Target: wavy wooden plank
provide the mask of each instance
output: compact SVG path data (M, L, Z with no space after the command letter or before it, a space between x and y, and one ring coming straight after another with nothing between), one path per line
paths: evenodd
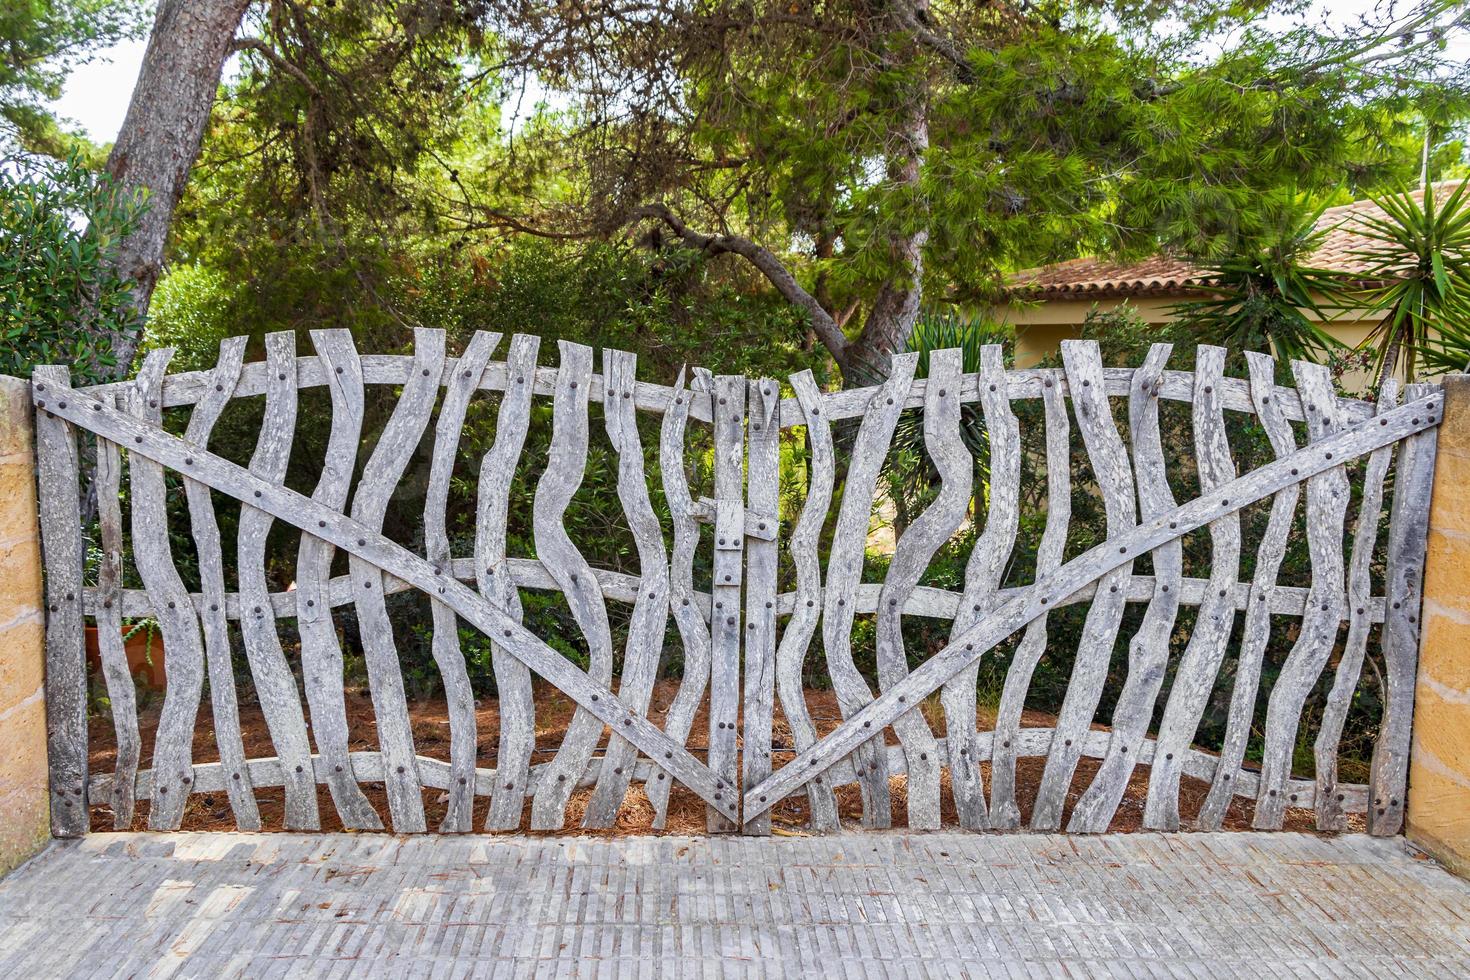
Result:
M1286 658L1268 700L1260 783L1252 827L1261 830L1280 829L1288 801L1285 785L1291 775L1292 758L1304 704L1334 648L1347 603L1344 581L1343 530L1350 491L1344 464L1306 481L1306 532L1312 569L1311 599L1302 619L1299 636ZM1322 366L1295 361L1292 367L1307 410L1308 435L1313 443L1324 441L1341 430L1329 371ZM1340 465L1349 460L1339 457Z
M1110 826L1139 758L1139 751L1149 727L1167 668L1170 640L1179 609L1182 572L1182 546L1176 538L1151 553L1157 588L1130 643L1128 673L1113 712L1108 750L1090 785L1074 807L1068 822L1068 832L1101 834ZM1160 435L1158 394L1165 365L1172 350L1171 344L1154 344L1136 375L1129 399L1129 422L1141 519L1150 520L1178 506L1167 480L1167 466Z
M443 575L453 575L447 524L448 493L466 411L490 358L502 338L499 333L476 331L461 356L447 366L448 381L437 421L425 505L424 529L426 556ZM432 634L431 651L444 685L450 728L450 763L453 776L448 792L449 800L440 830L444 833L463 833L472 830L474 796L471 783L476 766L477 740L474 694L459 641L457 616L449 607L431 595Z
M913 671L909 677L843 722L838 728L757 786L747 789L742 800L747 818L769 803L757 803L758 799L776 800L831 768L870 738L873 730L887 724L1007 636L1033 620L1052 605L1131 561L1134 555L1151 551L1169 540L1208 524L1224 509L1238 511L1290 484L1336 468L1346 461L1431 426L1430 418L1437 418L1443 402L1442 394L1431 394L1369 423L1357 424L1304 450L1290 459L1269 463L1219 489L1219 493L1195 499L1152 521L1145 522L1074 559L1008 601Z
M589 436L587 405L592 375L592 348L562 340L553 416L553 432L547 467L538 484L533 509L535 550L564 592L574 619L582 633L589 649L588 676L601 686L610 686L613 666L612 640L604 599L588 563L569 537L564 524L565 511L584 475ZM584 706L579 705L554 759L535 790L531 829L560 829L565 822L565 808L573 788L591 758L602 733L602 721Z
M684 664L679 686L665 716L665 733L680 745L686 744L697 711L709 683L710 655L709 597L694 591L693 566L700 534L685 470L685 429L694 392L684 390L684 373L681 369L662 420L660 434L660 465L666 503L670 511L673 530L673 546L670 561L670 603L683 645ZM664 829L672 782L662 770L653 773L644 790L654 810L653 828ZM695 391L707 395L713 383L709 373L695 368L693 384Z
M767 378L749 382L746 401L749 407L747 517L748 556L746 566L746 625L744 655L745 681L741 711L745 730L741 749L743 785L754 785L770 774L772 763L776 638L777 633L778 543L780 492L780 468L779 387L774 380ZM770 814L765 812L743 826L743 833L750 835L770 835Z
M98 599L96 611L99 656L111 711L117 750L110 796L115 829L124 830L131 828L134 811L134 790L141 751L135 688L122 637L122 604L119 597L123 568L123 530L121 510L121 456L117 444L99 438L96 445L97 453L96 487L101 555L98 564Z
M319 830L319 816L314 782L309 771L310 745L297 682L285 657L277 630L275 609L269 602L265 567L267 538L273 522L272 515L254 505L255 496L242 499L237 538L237 572L242 610L241 633L256 695L278 756L288 764L284 820L287 830ZM291 331L268 334L265 341L267 362L275 369L265 393L265 409L249 472L269 483L280 483L284 478L294 434L297 405L297 384L293 374L295 337Z
M885 691L908 674L908 654L902 633L902 608L937 550L963 523L974 487L974 462L960 438L960 405L956 386L963 368L960 350L934 351L930 357L930 393L923 410L923 429L926 448L939 474L942 487L933 502L918 515L898 539L880 595L876 629L876 656L879 687ZM901 716L894 726L906 759L907 781L906 793L907 821L910 829L938 829L940 822L940 758L937 742L922 713L914 711ZM969 701L973 726L973 692ZM963 676L956 683L963 687Z
M991 772L992 776L990 822L994 829L1016 829L1020 824L1020 813L1015 794L1015 766L1020 744L1020 723L1033 673L1047 647L1047 618L1045 612L1028 625L1007 672L997 714ZM1036 574L1038 578L1054 572L1061 564L1071 514L1070 445L1070 426L1063 394L1064 372L1056 371L1042 384L1043 395L1048 491L1046 521L1038 548ZM999 601L1005 602L1010 597L1003 589Z
M631 711L607 686L599 684L482 595L457 581L447 582L426 559L352 519L286 487L255 476L250 471L212 453L196 449L159 428L149 426L67 388L58 389L67 408L58 406L55 413L74 425L83 420L89 430L175 470L189 469L190 475L214 489L243 500L296 528L306 530L428 594L446 584L443 600L475 628L498 637L509 652L605 723L620 726L620 734L634 741L641 752L732 821L738 814L734 785L717 776L648 720Z
M1121 590L1133 568L1131 560L1111 570L1100 579L1098 591L1086 617L1066 695L1058 718L1057 729L1032 812L1031 829L1052 832L1061 826L1062 812L1080 754L1080 744L1096 713L1126 602ZM1108 538L1117 538L1133 527L1136 521L1135 488L1127 453L1119 434L1103 384L1103 368L1097 343L1089 341L1062 341L1062 355L1071 390L1078 426L1104 501Z
M823 396L809 370L790 376L790 382L804 413L810 457L807 468L807 495L786 547L796 573L796 591L776 656L776 681L783 712L797 750L804 750L817 743L817 734L805 697L804 662L819 619L822 590L819 550L820 538L831 501L835 476L835 456L830 426L822 411ZM810 810L809 825L813 831L832 831L839 828L838 806L830 785L815 783L806 787Z
M382 830L382 819L360 788L350 755L350 738L345 703L343 658L331 607L355 600L352 575L344 577L340 604L332 601L331 567L335 550L329 542L305 532L299 540L294 601L300 639L302 669L314 740L326 766L326 781L336 810L345 828L352 830ZM348 329L315 330L309 335L322 363L329 367L328 385L332 408L331 427L321 473L311 498L337 511L345 509L355 468L363 421L365 397L360 359Z
M149 829L170 831L179 827L192 780L192 741L204 677L204 653L198 620L173 559L167 515L167 491L163 466L136 455L131 458L131 534L135 566L158 611L158 625L169 656L164 698L154 742L153 767L156 774L149 814ZM134 417L160 427L159 389L173 351L166 349L150 352L138 374L128 408Z
M1412 705L1417 676L1423 572L1426 554L1428 517L1437 450L1438 429L1430 428L1404 440L1395 477L1394 497L1391 511L1386 574L1388 610L1381 636L1387 698L1371 765L1368 830L1372 835L1389 836L1399 833L1403 826L1406 784L1412 735ZM1405 398L1412 404L1422 404L1424 397L1432 392L1444 397L1436 385L1408 385ZM1442 408L1430 406L1421 413L1427 425L1438 425Z
M714 774L732 787L737 784L738 753L736 735L740 696L741 610L741 583L744 564L744 483L746 380L741 376L720 375L714 379L714 492L719 511L716 518L712 576L711 661L708 765ZM707 829L711 832L734 832L740 828L711 807L707 812Z
M1266 527L1259 543L1253 579L1251 583L1219 765L1211 776L1211 787L1195 821L1198 830L1219 830L1233 798L1241 792L1237 773L1244 758L1255 715L1262 665L1271 627L1271 615L1280 612L1276 602L1286 590L1275 584L1293 525L1301 490L1300 483L1292 483L1274 495ZM1246 356L1256 411L1278 460L1290 456L1297 450L1294 433L1283 409L1275 384L1276 360L1267 354L1248 352ZM1300 615L1306 608L1305 596L1301 607L1291 614Z
M377 725L379 748L388 763L385 786L393 831L400 833L421 833L426 829L420 780L414 760L416 755L399 660L383 594L383 574L379 567L352 552L349 556L349 569L361 586L357 591L357 619ZM420 327L415 330L414 350L415 368L404 385L398 401L364 468L351 504L351 517L374 533L381 532L388 504L427 426L446 366L444 332ZM442 595L435 586L428 594Z
M1143 825L1149 829L1178 830L1179 759L1184 749L1193 743L1230 640L1235 618L1229 590L1238 580L1241 545L1239 514L1229 508L1228 498L1221 497L1221 516L1209 524L1211 547L1210 584L1172 682L1159 730L1159 741L1165 748L1164 756L1152 767ZM1219 347L1200 345L1196 352L1196 397L1192 411L1196 464L1202 497L1207 498L1236 477L1220 398L1226 351Z
M829 552L822 619L823 639L829 673L843 718L848 719L873 701L873 693L852 658L851 635L855 612L854 594L862 573L867 538L875 497L877 480L917 366L917 354L894 356L889 378L881 387L865 389L870 401L854 443L843 494ZM870 828L885 828L891 825L891 804L881 728L874 728L856 750L854 762L862 796L863 825ZM911 710L919 704L917 700L907 706Z
M1358 686L1370 630L1366 603L1371 594L1371 567L1377 547L1383 503L1384 481L1392 459L1393 446L1386 446L1374 451L1368 458L1363 474L1363 486L1348 572L1347 591L1349 624L1348 633L1323 710L1322 718L1314 745L1314 758L1317 783L1317 829L1325 831L1340 831L1347 828L1346 815L1335 796L1338 777L1338 749L1353 695ZM1390 377L1381 385L1378 402L1380 412L1392 409L1398 403L1398 382Z
M618 457L617 492L639 557L640 591L631 613L618 691L620 699L642 717L648 712L669 615L669 572L661 525L652 508L636 411L631 401L636 375L636 356L625 351L603 350L603 371L607 394L604 413L606 431ZM637 758L636 746L614 732L604 755L602 770L584 815L584 828L603 828L612 826L628 792Z
M45 690L52 835L63 838L80 836L90 831L89 802L86 792L88 768L87 685L82 604L84 558L79 499L80 479L75 426L58 414L74 403L69 387L69 371L65 366L49 365L34 368L32 392L36 403L36 445L38 460L39 513L47 604L45 647Z
M226 783L226 791L238 829L246 831L260 830L260 818L245 760L229 630L225 612L225 579L221 539L210 488L186 477L184 484L198 560L203 602L196 608L200 611L216 744L222 761L233 777ZM198 447L206 449L210 433L232 396L243 364L246 337L223 339L212 385L194 406L184 438ZM132 686L130 677L127 686L131 695Z
M1014 549L1019 517L1021 444L1018 423L1005 394L1005 369L1001 345L985 345L980 351L980 393L990 447L989 508L985 524L966 563L964 592L951 628L951 637L964 631L995 603L1004 571ZM943 685L940 702L945 714L951 789L961 827L984 830L989 822L977 752L978 735L976 714L978 663ZM960 439L960 407L957 396L961 365L956 351L956 361L949 377L936 376L931 354L930 390L938 386L952 416L945 418L942 438L948 441L949 464L940 466L940 449L931 445L930 454L943 477L941 500L951 481L957 496L952 500L954 523L940 526L942 535L924 557L924 564L959 526L975 493L975 465ZM926 436L931 409L925 406Z
M512 340L506 364L509 382L498 411L494 442L481 461L478 486L474 572L480 592L518 622L522 616L521 598L505 552L510 491L527 434L540 338L517 333ZM510 830L519 828L530 781L530 762L535 744L535 712L530 669L492 638L491 654L498 695L500 724L496 782L485 824L487 830Z

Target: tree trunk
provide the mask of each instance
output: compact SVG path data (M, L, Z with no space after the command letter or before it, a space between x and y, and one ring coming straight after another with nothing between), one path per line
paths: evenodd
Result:
M161 271L169 226L199 151L230 45L251 0L161 0L128 112L105 169L125 191L147 191L147 206L134 230L120 241L111 259L115 270L135 282L132 303L141 324ZM109 338L117 360L114 368L102 370L120 377L128 372L140 338L141 328L126 334L112 333Z

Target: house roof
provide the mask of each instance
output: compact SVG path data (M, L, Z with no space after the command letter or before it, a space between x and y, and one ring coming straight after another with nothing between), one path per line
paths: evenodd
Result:
M1080 258L1022 271L1010 278L1009 293L1032 300L1160 296L1177 295L1206 279L1203 269L1185 259L1161 254L1137 262L1123 263L1097 258ZM1320 246L1305 260L1308 266L1351 274L1367 272L1371 264L1357 253L1375 243L1363 235L1361 221L1366 217L1382 217L1383 211L1371 201L1364 200L1326 209L1316 225L1327 233ZM1436 200L1442 199L1459 181L1435 182ZM1411 192L1416 201L1422 201L1423 189Z

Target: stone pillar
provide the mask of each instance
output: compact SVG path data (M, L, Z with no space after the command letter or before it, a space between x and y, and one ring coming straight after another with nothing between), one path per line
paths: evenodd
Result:
M44 693L44 621L33 419L29 381L0 375L0 875L8 872L42 847L50 837Z
M1470 375L1454 375L1444 379L1445 405L1438 437L1438 452L1431 502L1423 596L1423 626L1415 698L1409 780L1406 836L1421 848L1461 875L1470 875Z

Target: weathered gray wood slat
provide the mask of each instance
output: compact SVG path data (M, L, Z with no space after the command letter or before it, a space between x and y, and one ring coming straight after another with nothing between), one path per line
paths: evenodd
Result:
M1211 777L1211 786L1194 823L1199 830L1219 830L1233 798L1241 793L1238 775L1254 722L1263 660L1271 628L1270 615L1280 612L1275 603L1286 590L1276 584L1300 497L1301 483L1292 483L1274 495L1265 530L1258 545L1254 574L1249 594L1219 763ZM1292 455L1297 448L1292 427L1284 412L1275 384L1276 360L1268 354L1246 352L1248 371L1258 416L1278 460ZM1305 609L1305 597L1301 607L1292 613L1299 616Z
M660 430L660 463L665 502L669 509L673 531L673 544L670 562L670 602L683 647L683 671L678 688L665 716L665 733L680 745L686 744L697 711L708 687L710 667L710 630L708 618L708 596L702 596L694 590L693 566L700 536L685 468L685 430L694 393L684 390L684 371L681 370L662 420ZM644 790L654 810L653 827L661 830L665 825L672 782L661 769L653 773ZM709 373L696 369L692 387L707 396L712 384Z
M1286 807L1293 802L1286 791L1303 708L1333 650L1346 609L1344 578L1343 532L1349 494L1344 457L1336 457L1337 466L1306 481L1306 533L1312 569L1311 599L1302 619L1299 636L1287 656L1268 699L1260 782L1252 825L1256 830L1280 829ZM1313 445L1341 431L1330 373L1324 366L1294 361L1292 368L1306 408L1308 433Z
M996 720L991 772L992 776L990 822L994 829L1016 829L1021 824L1015 789L1015 769L1020 743L1020 723L1033 673L1047 647L1047 618L1045 611L1028 625L1006 674ZM1042 383L1046 448L1047 484L1047 516L1037 554L1036 578L1053 573L1061 564L1071 515L1070 426L1063 394L1064 373L1056 370ZM1003 592L999 601L1007 601L1009 596Z
M109 700L117 750L110 798L114 816L114 829L130 829L134 812L134 791L141 750L135 687L123 642L120 591L124 547L121 508L121 454L115 443L99 438L96 443L96 487L101 555L98 564L98 603L95 611L100 662Z
M1000 345L984 345L980 352L980 395L990 447L989 507L985 523L966 564L964 592L951 628L951 637L963 632L995 604L1004 570L1014 550L1019 518L1021 446L1018 421L1005 394L1004 352ZM989 824L977 749L978 732L976 714L978 667L976 663L945 684L940 695L945 717L951 789L961 827L984 830ZM944 428L935 434L947 443L943 450L930 445L930 454L957 493L951 502L954 524L945 523L923 562L957 530L976 491L975 465L960 439L960 407L957 393L962 365L957 350L950 375L936 375L931 354L930 388L941 387ZM948 468L939 464L942 451L949 454ZM926 405L926 437L930 410Z
M87 710L88 706L82 597L84 558L79 499L80 479L75 426L60 415L69 399L69 370L62 365L37 366L33 372L33 394L36 401L36 442L38 461L39 515L47 603L44 682L50 786L49 800L52 835L63 838L81 836L91 829L87 794L88 752Z
M715 546L712 576L711 658L708 767L723 784L721 792L736 796L738 757L736 734L740 695L741 609L741 586L744 557L744 482L746 378L722 374L714 379L713 393L714 467L714 493L719 510L715 530ZM713 806L707 810L707 829L711 832L736 832L738 823L724 819Z
M547 467L538 484L533 506L534 541L537 553L557 581L590 652L587 676L602 687L610 686L613 666L612 638L604 599L591 568L569 537L564 524L565 511L585 471L589 438L588 399L592 375L592 348L562 340L553 414L553 432ZM579 703L555 757L544 772L533 796L532 829L559 829L564 825L566 806L574 786L590 760L603 731L602 719Z
M1316 824L1320 831L1339 831L1346 829L1346 815L1336 797L1339 745L1353 695L1358 686L1370 631L1367 615L1367 600L1371 595L1371 566L1378 542L1383 502L1384 481L1392 459L1393 446L1386 446L1374 451L1368 458L1363 474L1363 487L1354 534L1347 581L1349 629L1324 708L1314 746L1314 758L1317 789ZM1381 412L1395 407L1398 400L1398 381L1389 377L1381 385L1377 403Z
M1291 459L1272 462L1219 488L1219 493L1195 499L1151 521L1147 521L1076 558L999 607L912 672L909 677L843 722L839 727L760 784L745 791L744 805L747 818L769 803L756 803L761 796L774 801L827 770L871 738L870 732L887 724L1011 633L1035 619L1052 604L1132 561L1132 556L1155 549L1164 542L1210 523L1224 508L1237 511L1294 482L1333 469L1344 462L1431 426L1443 402L1439 393L1412 402L1368 424L1359 423L1296 454Z
M221 539L211 493L208 487L185 476L184 484L200 573L203 603L199 605L216 743L221 761L233 776L226 784L227 794L238 829L248 831L260 830L260 817L245 760L229 630L225 612L225 579ZM246 343L244 336L222 339L219 358L213 373L213 386L195 403L185 434L186 441L206 449L211 431L231 399L242 368ZM102 496L99 491L99 513L102 507ZM128 694L132 687L129 677Z
M1391 514L1386 566L1387 616L1381 634L1387 699L1371 764L1368 830L1373 835L1388 837L1402 831L1412 729L1412 704L1417 675L1423 576L1427 545L1427 528L1436 457L1438 429L1430 428L1404 440L1397 469ZM1421 405L1425 396L1432 392L1444 397L1437 387L1421 384L1407 386L1406 401ZM1423 417L1429 425L1439 423L1440 404L1424 408Z
M445 372L448 378L436 426L425 505L424 529L426 557L445 576L452 575L447 516L449 488L467 408L486 366L502 337L499 333L476 331L460 357L451 361ZM450 726L450 763L453 776L448 792L449 801L440 828L443 833L463 833L472 830L474 796L471 783L476 766L477 742L475 699L458 636L458 618L448 606L431 596L432 635L431 650L444 687Z
M783 712L796 750L803 751L817 743L817 734L805 696L804 663L821 614L822 587L819 554L820 537L830 505L835 477L835 456L830 426L822 411L823 396L809 370L790 376L790 382L805 415L810 456L807 467L807 495L786 547L795 570L796 586L790 617L783 632L776 657L776 680ZM840 826L835 796L830 785L817 782L807 785L810 829L821 832L834 831Z
M506 554L510 490L527 435L540 338L517 333L512 340L506 363L508 383L499 407L494 442L481 461L478 484L474 573L480 592L519 623L523 614L521 600ZM513 830L520 826L530 783L530 762L535 745L535 713L531 671L492 636L491 657L497 688L500 726L496 776L485 826L487 830Z
M875 389L866 389L871 400L856 435L828 558L822 619L823 639L829 673L845 723L873 701L873 693L852 658L851 636L855 613L854 595L864 567L865 549L879 475L916 370L917 353L894 356L888 381ZM891 805L882 727L874 727L856 748L854 761L862 799L864 827L883 828L891 826ZM916 700L904 703L908 712L920 704ZM821 778L820 772L813 771L812 778ZM902 688L901 680L892 689Z
M300 641L302 669L315 744L325 762L326 782L343 827L352 830L382 830L382 819L359 786L350 755L350 735L346 715L343 656L331 610L331 567L335 549L325 540L305 532L299 540L294 601ZM328 386L331 403L331 426L321 472L311 499L340 512L345 508L354 472L363 422L365 398L360 359L348 329L311 330L311 341L328 370ZM355 601L354 576L344 576L342 600Z
M780 491L780 466L779 387L773 379L767 378L749 382L746 400L749 408L748 430L747 521L755 521L748 537L746 571L746 624L744 654L745 678L742 708L744 735L741 748L743 785L755 785L771 773L772 759L777 611L778 542ZM770 814L766 811L744 825L743 832L749 835L770 835ZM769 538L760 535L772 532Z
M1210 583L1174 677L1159 728L1158 740L1165 750L1151 769L1144 819L1147 829L1179 830L1180 757L1194 741L1233 630L1236 611L1228 593L1238 579L1242 537L1238 512L1229 509L1229 498L1222 496L1219 503L1221 515L1209 524L1211 548ZM1197 348L1195 371L1196 396L1192 413L1196 465L1202 498L1212 499L1215 491L1236 478L1221 399L1226 351L1219 347L1201 345Z
M1052 832L1061 826L1062 812L1080 754L1081 742L1096 713L1126 603L1121 587L1132 571L1132 558L1102 575L1079 640L1075 663L1058 719L1057 729L1032 811L1031 829ZM1103 499L1109 539L1119 538L1136 523L1135 487L1126 449L1119 434L1103 384L1103 368L1097 343L1089 341L1062 341L1062 354L1079 427Z
M669 571L661 524L652 507L636 411L631 401L636 375L636 356L625 351L603 350L603 372L606 389L604 416L606 430L618 457L617 493L639 557L640 592L631 612L618 693L623 702L642 717L647 714L655 682L669 615ZM636 745L613 732L605 755L600 775L586 809L583 824L586 829L612 827L628 791L637 759Z
M74 424L84 422L87 429L175 470L188 469L193 478L237 499L252 501L252 505L291 525L328 540L332 544L427 593L436 591L443 579L426 560L357 521L211 453L194 448L157 427L144 424L62 386L55 414ZM635 715L612 693L527 630L501 608L456 580L446 584L443 600L476 628L499 637L507 651L607 724L621 725L620 733L636 743L641 751L732 821L738 813L733 786L720 778L646 719Z
M150 830L174 830L180 825L192 781L192 741L204 678L204 654L198 619L173 560L167 513L167 491L163 466L135 454L130 465L131 525L134 563L158 610L158 624L168 656L164 698L154 742L153 767L155 775L148 819ZM159 391L172 349L150 352L139 372L129 407L132 416L160 426Z
M1170 641L1179 608L1179 587L1182 576L1182 546L1177 538L1151 552L1157 588L1130 643L1127 675L1113 712L1108 751L1093 780L1074 807L1066 828L1073 833L1100 833L1108 830L1139 759L1167 668ZM1135 377L1129 400L1129 422L1141 519L1150 520L1178 506L1168 482L1166 460L1161 441L1158 394L1165 365L1173 348L1171 344L1154 344Z
M382 569L355 553L349 553L349 569L360 585L356 605L359 631L377 726L379 746L387 765L385 787L393 830L398 833L420 833L426 830L422 793L415 760L416 755L399 660L383 593ZM414 370L404 385L398 401L363 469L351 506L351 517L374 533L381 532L388 504L428 424L446 367L444 331L417 328L414 341ZM426 591L431 595L439 594L437 586Z
M930 354L930 394L923 408L923 431L926 448L942 481L938 495L898 538L880 594L876 628L876 657L879 688L885 691L908 674L908 655L902 634L902 608L936 551L962 525L973 489L974 464L960 437L960 407L957 386L963 367L959 350L940 350ZM907 823L910 829L938 829L940 821L940 757L935 736L920 711L901 715L894 727L906 759L907 779L906 795ZM969 700L973 726L973 693Z
M1017 741L1021 757L1039 757L1048 754L1052 728L1024 728ZM259 787L281 786L282 773L279 760L271 756L248 761L253 782ZM420 756L417 761L426 788L445 790L449 788L450 766L441 760ZM222 791L225 777L219 763L204 763L195 765L194 793L212 793ZM355 751L350 755L354 770L363 781L381 781L383 769L379 752ZM1207 780L1216 767L1216 756L1191 748L1184 759L1186 775ZM1340 784L1337 790L1344 794L1347 813L1366 813L1369 788L1364 784ZM1105 730L1090 730L1082 748L1084 757L1102 759L1107 750L1111 735ZM111 797L113 774L96 773L88 779L88 792L93 799ZM478 797L490 794L497 778L497 770L478 768L475 777L475 792ZM1312 806L1316 786L1311 780L1295 779L1288 783L1289 792L1299 793L1303 806ZM1255 796L1257 773L1241 769L1238 773L1239 794L1250 799ZM906 768L901 746L886 747L890 774L902 774ZM635 768L634 782L648 782L660 769L652 760L640 759ZM578 782L578 789L592 786L600 775L603 759L594 759ZM151 769L138 773L136 794L138 799L148 799L152 777ZM994 732L981 732L979 742L982 761L990 758ZM1147 738L1140 747L1140 762L1147 765L1153 758L1154 742ZM312 756L318 782L325 780L325 764L320 756ZM810 785L795 789L787 799L804 799ZM541 766L535 766L532 773L538 773Z
M276 626L276 612L269 602L265 568L266 541L274 519L270 513L255 506L255 495L242 499L237 538L237 573L242 611L241 633L258 701L278 757L287 765L285 792L284 823L287 830L318 830L319 818L315 785L308 767L311 751L298 685L283 652ZM293 440L297 410L297 389L293 332L270 333L265 339L266 363L272 370L265 392L265 407L258 439L249 467L252 476L272 484L283 481ZM192 476L198 464L183 468Z

